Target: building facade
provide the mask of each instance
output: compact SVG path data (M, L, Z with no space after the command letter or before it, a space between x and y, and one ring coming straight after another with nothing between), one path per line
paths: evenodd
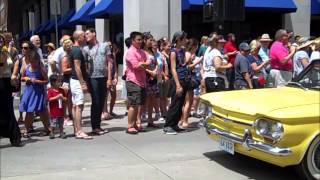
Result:
M0 31L5 32L3 31L7 31L8 27L7 26L8 15L7 17L8 13L8 0L0 0Z
M203 22L203 0L159 0L155 1L147 0L42 0L0 0L0 11L1 15L0 26L0 30L5 29L18 35L21 40L26 40L33 34L40 34L43 42L56 42L55 16L53 12L54 8L52 2L57 1L59 15L57 16L58 38L63 34L71 34L74 29L84 29L87 27L95 27L100 41L110 40L115 41L121 33L123 37L127 37L131 31L151 31L156 38L164 37L172 37L173 33L178 30L185 30L190 36L198 38L203 35L207 35L213 31L220 31L224 33L233 32L241 39L248 39L259 36L263 33L269 33L271 36L278 28L283 28L294 31L297 34L308 36L312 35L317 36L319 28L316 24L320 18L320 11L314 6L320 6L319 0L286 0L278 1L270 0L268 5L260 5L261 0L245 0L245 21L227 21L223 22L221 29L217 29L217 24L214 22ZM293 4L294 7L289 7L288 4Z

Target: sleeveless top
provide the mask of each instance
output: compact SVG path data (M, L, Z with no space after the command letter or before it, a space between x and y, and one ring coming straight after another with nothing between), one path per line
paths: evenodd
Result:
M177 74L179 79L183 79L187 77L189 74L187 66L185 62L185 51L183 49L173 48L170 53L174 52L176 55L176 68Z

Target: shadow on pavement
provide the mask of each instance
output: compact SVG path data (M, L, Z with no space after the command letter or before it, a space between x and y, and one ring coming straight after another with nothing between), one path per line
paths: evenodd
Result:
M125 127L113 127L109 128L105 128L110 132L124 131L123 132L128 128Z
M36 139L29 138L31 139L27 139L21 140L21 146L19 147L24 147L26 145L30 143L35 143L39 141L43 141L42 140ZM9 144L1 145L0 144L0 149L11 148L18 148L13 146L10 144L9 142Z
M230 170L239 173L249 178L247 179L268 180L272 179L275 180L291 180L293 179L297 180L301 180L298 175L294 172L294 167L287 167L283 168L249 157L236 153L233 155L227 153L223 151L214 151L212 152L208 152L203 154L204 156L226 168Z

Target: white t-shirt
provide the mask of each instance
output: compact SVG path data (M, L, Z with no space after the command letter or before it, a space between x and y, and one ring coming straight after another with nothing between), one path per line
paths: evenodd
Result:
M320 51L313 51L310 57L310 62L316 59L320 59Z
M65 55L65 53L63 47L58 47L60 48L56 49L53 55L53 59L56 63L56 67L58 72L61 73L60 67L61 61Z
M299 75L303 70L304 68L301 62L302 59L306 59L309 60L309 56L308 55L305 51L301 50L299 51L297 51L293 57L293 67L294 65L293 77L295 77Z
M204 74L204 79L208 77L218 77L214 66L214 61L213 61L215 57L219 57L223 58L223 57L221 53L218 49L213 49L209 46L206 50L204 56L203 64Z
M53 57L55 51L54 51L50 53L47 58L48 64L48 77L49 77L53 74L52 69L50 65L53 60L54 62Z

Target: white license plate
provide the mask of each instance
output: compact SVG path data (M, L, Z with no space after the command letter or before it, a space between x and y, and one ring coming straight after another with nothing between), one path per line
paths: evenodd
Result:
M219 148L229 153L234 155L234 143L229 140L222 137L220 137L219 144Z

